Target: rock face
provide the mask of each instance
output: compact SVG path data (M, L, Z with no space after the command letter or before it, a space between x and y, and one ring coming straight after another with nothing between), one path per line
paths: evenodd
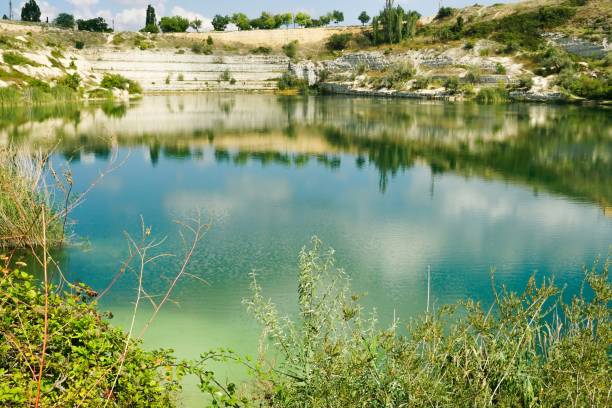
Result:
M588 57L601 58L605 57L608 52L612 51L612 48L606 38L600 43L598 43L575 37L571 37L558 33L548 33L546 36L552 43L566 50L567 52L584 57Z
M139 82L145 92L207 91L205 90L237 90L256 91L277 89L276 79L288 70L289 61L286 57L274 56L244 55L220 56L211 55L177 54L170 52L148 51L123 51L95 50L83 54L90 70L97 74L102 74L108 72L117 73Z

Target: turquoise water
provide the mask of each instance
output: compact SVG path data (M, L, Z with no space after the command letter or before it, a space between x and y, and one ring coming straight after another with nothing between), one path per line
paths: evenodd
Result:
M337 262L350 275L355 292L367 293L365 306L376 309L382 323L396 316L407 319L426 308L427 267L431 267L431 292L436 306L470 297L490 302L490 270L495 267L497 281L519 291L534 272L539 279L550 275L573 292L581 280L581 267L606 254L612 241L612 117L609 110L569 106L518 105L496 106L332 97L282 98L270 95L189 95L181 96L149 96L128 106L93 106L62 114L18 116L0 125L0 139L25 148L54 148L53 161L58 168L69 162L78 191L83 191L109 166L120 165L99 182L73 214L74 244L56 255L69 279L83 281L97 290L105 289L128 255L125 233L138 236L140 215L156 237L169 237L159 252L181 253L175 220L184 218L200 208L213 223L187 270L192 276L182 277L168 302L144 337L146 346L174 348L180 356L193 357L212 347L229 346L243 353L256 353L259 331L240 302L249 295L249 272L256 270L265 293L289 314L295 309L297 253L315 234L336 250ZM113 311L115 324L126 326L136 295L134 274L126 273L101 300L102 309ZM166 259L150 266L145 273L145 287L150 294L162 293L177 270L177 259ZM149 310L143 305L140 317L145 319Z

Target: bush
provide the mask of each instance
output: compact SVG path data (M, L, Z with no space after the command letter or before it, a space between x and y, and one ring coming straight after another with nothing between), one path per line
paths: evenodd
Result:
M212 46L214 44L214 40L213 40L212 36L209 35L206 40L207 45Z
M52 287L48 300L48 335L42 383L41 406L91 406L132 407L164 407L173 405L173 396L179 386L170 367L176 365L176 360L166 351L144 351L138 341L130 340L120 329L111 327L95 309L91 301L95 293L83 285L74 287L73 292L60 295ZM36 397L37 382L29 369L40 365L40 346L43 336L45 300L44 292L32 276L18 270L6 273L0 283L0 291L4 300L0 308L3 317L0 322L0 372L4 373L0 387L0 405L7 407L29 406ZM122 360L122 368L119 375L118 364ZM128 343L127 353L121 358ZM31 350L27 354L21 350Z
M123 90L127 90L131 94L138 94L142 93L142 89L140 85L135 81L126 78L119 74L113 74L105 73L102 80L100 84L101 87L111 90L111 89L115 88Z
M417 90L422 89L427 89L431 83L431 78L426 76L419 76L421 77L417 77L413 83L412 88Z
M81 19L77 20L77 27L79 31L100 32L112 32L112 30L107 24L103 17L99 17L86 20Z
M229 82L233 79L231 73L229 69L224 70L219 76L218 80L222 82Z
M495 72L500 75L504 75L507 73L506 68L503 64L499 63L496 63Z
M14 65L20 66L29 65L35 67L41 66L40 64L16 52L7 51L3 53L3 59L6 64L16 66Z
M159 26L162 32L166 33L179 32L185 32L189 27L189 20L183 17L179 16L174 16L170 17L163 17L160 19Z
M267 55L272 53L272 48L270 47L264 46L260 46L251 50L251 53L254 54L258 54Z
M372 83L375 88L400 89L416 74L416 70L412 64L408 62L402 62L404 63L399 63L387 68L383 76L372 80Z
M191 47L191 51L196 54L199 54L210 55L213 53L213 49L211 45L203 43L197 42L198 43L193 43Z
M332 34L327 41L326 44L327 49L331 51L340 51L346 49L348 45L352 38L352 33L344 33L342 34Z
M540 286L532 276L522 295L494 286L494 300L490 307L472 299L455 306L442 306L406 323L395 320L386 328L380 329L375 317L366 317L357 295L352 293L345 273L334 265L333 251L322 251L320 241L314 239L311 248L301 250L297 275L297 321L282 316L272 302L266 298L254 275L252 282L252 297L244 302L263 327L262 331L273 348L269 353L277 363L254 371L257 378L256 396L264 406L289 407L309 406L314 407L413 407L446 406L459 407L490 406L504 407L535 406L607 406L611 362L609 353L612 289L608 276L609 260L598 271L596 266L585 276L585 296L582 291L566 304L562 290L545 279Z
M297 56L298 48L298 41L294 40L282 46L282 49L285 55L290 58L293 59Z
M508 101L508 92L505 86L501 86L494 87L482 87L476 96L476 100L481 103L502 103Z
M541 66L535 70L540 75L546 76L551 74L555 74L567 69L573 69L574 63L566 52L554 47L548 47L533 54L533 59Z
M533 79L532 75L526 74L524 74L519 77L519 81L518 86L521 89L528 90L532 88L533 84Z
M475 84L481 81L481 74L480 69L476 67L472 67L464 77L465 81L471 84Z
M583 74L578 74L571 71L565 71L557 78L557 84L572 94L581 97L593 100L612 100L612 74L608 73L608 76L593 77Z
M448 93L452 95L456 94L459 90L459 79L456 77L450 77L446 79L444 83L444 87Z
M85 43L82 41L79 40L75 41L75 48L80 50L84 48L85 47Z
M65 13L61 13L53 20L53 24L58 27L68 29L73 29L75 25L75 19L73 15Z
M147 24L144 28L139 31L143 32L156 34L160 32L160 29L158 25L154 24Z
M279 90L297 89L304 93L308 90L308 85L305 80L300 79L294 74L290 72L285 72L277 81L277 85Z
M443 19L449 17L451 17L454 13L455 9L451 7L440 7L436 16L435 17L436 20Z
M463 47L466 50L472 50L474 48L475 44L473 40L470 40L466 41Z

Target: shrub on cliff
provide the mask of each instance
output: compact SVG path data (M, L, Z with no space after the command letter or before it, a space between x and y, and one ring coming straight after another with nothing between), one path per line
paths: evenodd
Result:
M111 89L116 88L116 89L127 90L131 94L138 94L142 93L142 89L139 83L135 81L129 79L119 74L115 74L105 73L103 78L100 84L100 86L107 89Z
M332 34L329 38L326 43L326 47L331 51L340 51L346 49L348 45L352 38L352 33L342 33L340 34Z

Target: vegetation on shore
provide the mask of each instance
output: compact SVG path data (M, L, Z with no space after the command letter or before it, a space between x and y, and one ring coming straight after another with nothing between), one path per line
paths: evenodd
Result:
M43 406L52 405L174 406L183 375L194 375L214 406L337 407L369 405L452 406L514 406L609 406L609 345L612 340L610 308L612 289L608 277L609 259L593 266L585 275L584 288L567 303L562 290L546 279L539 286L533 277L521 295L493 285L494 302L489 306L470 299L458 305L435 308L428 304L426 313L408 322L404 329L398 319L382 330L374 315L367 318L343 271L335 266L333 251L323 251L317 238L299 254L298 281L299 316L296 321L282 317L271 301L265 298L254 274L251 298L244 303L261 325L271 353L264 351L256 363L226 350L208 351L195 361L177 360L170 350L143 351L139 343L119 329L112 328L96 310L96 292L81 284L62 294L49 286L47 297L39 284L23 271L5 268L0 283L3 300L0 304L5 316L0 325L0 401L6 406L23 406L36 398L43 332L48 334L40 397ZM210 360L233 362L247 366L252 378L241 391L235 384L222 384L206 366ZM48 310L48 330L44 329L43 309ZM276 364L270 355L282 357Z

